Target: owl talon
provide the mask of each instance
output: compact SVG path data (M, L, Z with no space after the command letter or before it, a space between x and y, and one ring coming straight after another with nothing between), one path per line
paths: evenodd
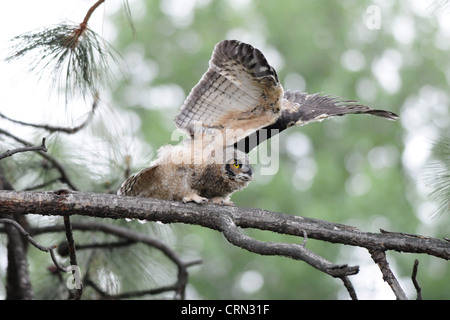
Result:
M234 202L230 201L221 201L223 202L219 203L220 205L229 206L235 206Z
M209 203L214 204L228 206L235 206L235 204L231 201L218 197L217 198L213 198L209 200Z
M193 202L200 204L204 204L208 202L208 199L195 194L191 196L187 196L182 199L183 204L184 203Z

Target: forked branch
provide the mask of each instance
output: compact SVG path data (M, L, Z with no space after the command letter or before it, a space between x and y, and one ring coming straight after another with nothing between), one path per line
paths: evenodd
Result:
M353 298L357 297L348 277L358 272L358 266L336 265L305 248L305 244L273 243L260 241L247 236L238 228L253 228L302 237L306 234L309 239L316 239L328 242L363 247L369 250L374 260L382 270L384 278L388 281L399 299L407 298L396 281L386 261L385 252L390 250L431 255L446 260L450 260L450 243L444 240L408 234L387 232L381 233L373 233L365 232L353 227L314 219L257 209L210 205L184 204L178 202L102 194L76 192L67 190L60 191L30 192L0 191L0 212L5 213L50 215L59 216L80 215L101 218L121 219L126 218L167 223L182 223L199 225L222 232L231 243L252 252L265 255L278 255L306 262L315 268L332 276L340 278Z

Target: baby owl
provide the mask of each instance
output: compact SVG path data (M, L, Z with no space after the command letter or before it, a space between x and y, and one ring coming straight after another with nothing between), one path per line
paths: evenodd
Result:
M209 68L188 96L175 119L175 125L190 136L176 146L169 145L159 148L157 157L149 167L128 178L119 189L118 194L189 202L231 205L230 196L234 192L245 188L252 179L253 172L247 154L262 142L290 127L346 114L369 114L392 120L397 119L397 115L388 111L372 109L355 101L323 95L284 90L279 81L276 71L268 63L262 53L251 45L234 40L224 40L216 45L209 63Z

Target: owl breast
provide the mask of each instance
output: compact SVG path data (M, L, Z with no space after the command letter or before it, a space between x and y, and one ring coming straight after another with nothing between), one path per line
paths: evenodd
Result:
M250 180L246 181L238 180L224 173L223 164L211 164L209 165L204 165L202 170L195 170L192 176L191 185L192 188L197 191L200 196L210 199L213 198L226 198L234 192L246 187Z

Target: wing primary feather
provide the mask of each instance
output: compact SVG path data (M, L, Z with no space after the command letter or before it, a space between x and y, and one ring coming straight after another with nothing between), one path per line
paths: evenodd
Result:
M283 93L276 71L270 66L262 53L251 45L235 40L224 40L216 45L209 63L209 68L198 83L191 91L180 110L175 119L175 123L177 127L188 132L192 137L197 133L206 133L210 128L227 129L239 129L255 131L276 121L280 112ZM194 122L202 124L195 127ZM201 131L194 133L194 128Z

